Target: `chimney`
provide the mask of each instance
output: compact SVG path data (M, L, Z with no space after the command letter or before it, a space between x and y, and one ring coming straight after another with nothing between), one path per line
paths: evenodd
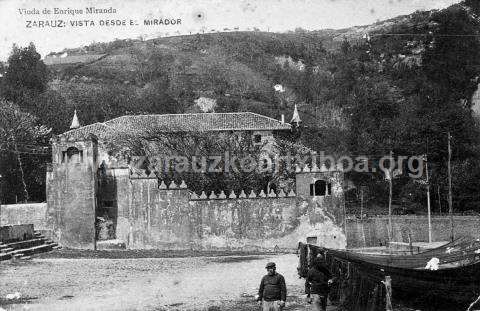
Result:
M281 116L281 123L285 123L285 118L283 113Z

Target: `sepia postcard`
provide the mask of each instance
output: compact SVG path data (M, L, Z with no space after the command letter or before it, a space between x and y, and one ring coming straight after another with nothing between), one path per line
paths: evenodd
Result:
M480 311L480 1L476 0L45 0L0 0L0 310L113 310L298 311L302 310L345 311Z

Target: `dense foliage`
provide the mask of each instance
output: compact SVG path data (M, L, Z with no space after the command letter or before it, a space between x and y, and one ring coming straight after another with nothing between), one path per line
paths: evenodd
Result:
M298 106L303 123L299 130L286 138L303 144L317 151L335 155L366 155L373 165L381 156L391 153L395 156L428 155L434 211L446 208L446 188L447 132L452 136L453 199L456 210L480 210L480 158L478 124L472 109L472 97L477 88L480 68L479 9L477 2L468 0L440 11L418 12L371 26L366 37L359 28L334 31L305 31L298 29L294 32L279 34L255 32L249 33L242 32L207 34L149 40L119 40L66 51L70 54L108 54L96 62L80 65L51 66L48 73L32 45L24 49L14 48L7 67L0 84L2 96L16 103L22 109L35 116L56 133L67 130L75 108L83 124L103 121L126 114L199 112L193 101L201 97L216 99L215 112L252 111L279 119L282 114L291 117L294 104ZM421 207L427 204L424 185L403 174L393 181L394 200L408 205ZM388 195L387 184L382 173L353 173L346 175L357 187L364 186L367 200L383 205ZM21 193L21 188L3 183L2 193ZM274 84L282 84L284 92L275 92ZM37 163L46 162L32 155ZM45 199L40 193L35 200Z

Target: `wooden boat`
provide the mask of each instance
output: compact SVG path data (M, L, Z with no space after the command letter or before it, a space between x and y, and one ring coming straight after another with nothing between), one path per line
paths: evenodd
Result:
M435 249L414 255L394 256L363 254L345 250L326 249L315 245L300 244L299 249L300 260L299 274L302 278L306 275L307 267L318 254L324 254L328 265L336 277L342 284L343 290L349 293L342 293L348 304L348 299L356 301L350 303L355 306L356 310L376 310L372 305L372 301L361 296L371 296L373 292L381 292L386 275L390 276L392 281L393 296L397 301L418 303L412 307L424 305L431 310L465 310L480 294L480 241L462 238ZM425 269L427 262L434 257L438 258L440 262L438 270L431 270Z
M421 268L425 267L429 260L435 257L439 259L440 264L439 268L450 267L456 263L464 261L467 263L480 259L480 240L468 240L464 238L461 238L437 248L420 253L411 255L371 254L358 253L350 251L342 251L342 256L354 259L356 258L365 261L381 265L408 268Z

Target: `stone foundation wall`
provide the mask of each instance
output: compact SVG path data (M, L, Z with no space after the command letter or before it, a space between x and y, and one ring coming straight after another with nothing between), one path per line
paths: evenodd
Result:
M358 219L347 219L347 248L366 247L384 245L388 242L388 217L384 216L379 217L367 218L362 221ZM409 242L409 234L413 242L424 242L428 241L428 220L426 216L392 216L393 237L392 241L405 242ZM454 236L470 236L476 238L480 238L480 217L470 216L454 216ZM432 216L432 241L449 241L451 232L450 217L446 216Z
M173 184L168 187L162 182L159 186L157 179L144 176L127 176L128 170L115 170L110 175L115 177L118 216L116 220L116 238L125 241L128 248L138 249L143 248L174 249L204 249L223 248L227 249L284 248L295 249L299 241L306 241L307 236L319 236L325 246L344 248L345 238L342 231L343 219L329 212L325 204L331 205L334 198L321 198L309 199L297 196L292 192L285 194L282 190L277 194L271 193L266 196L263 192L255 195L242 193L230 193L217 195L207 194L196 195L190 191L184 183L180 185Z
M304 169L297 174L296 189L292 189L268 193L225 193L215 194L202 192L199 196L190 191L185 183L167 185L163 182L159 183L156 175L140 170L133 172L127 167L109 167L103 163L99 165L97 157L98 151L97 141L93 138L84 142L61 141L52 144L54 160L47 174L47 227L53 229L54 239L65 247L82 248L94 248L95 226L107 219L111 230L106 234L97 234L103 238L123 240L129 249L153 248L162 249L191 249L234 248L238 249L261 248L284 248L295 249L300 241L306 242L307 237L316 237L319 244L329 247L344 248L346 244L344 229L343 173L333 168L329 170L322 168ZM311 196L310 188L318 179L329 183L328 194ZM68 161L68 150L74 147L83 153Z

